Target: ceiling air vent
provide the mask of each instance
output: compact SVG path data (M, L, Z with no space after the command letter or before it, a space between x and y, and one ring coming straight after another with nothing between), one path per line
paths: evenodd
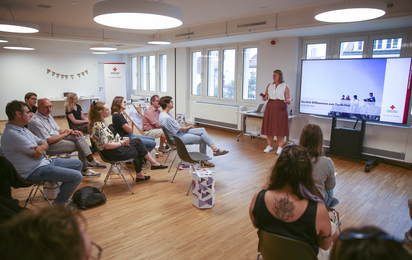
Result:
M258 22L245 24L241 24L237 25L237 28L241 28L254 26L265 25L266 23L266 21L262 22Z
M187 33L175 35L175 37L187 36L195 34L193 33L195 32L191 32Z
M394 5L392 2L391 3L387 3L387 8L392 8Z

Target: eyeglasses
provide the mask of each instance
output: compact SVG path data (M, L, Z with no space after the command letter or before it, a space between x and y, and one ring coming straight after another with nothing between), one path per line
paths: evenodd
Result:
M100 260L103 249L97 244L95 242L91 241L91 246L92 244L91 251L89 259L94 260Z
M28 99L33 100L37 101L37 98L30 98Z

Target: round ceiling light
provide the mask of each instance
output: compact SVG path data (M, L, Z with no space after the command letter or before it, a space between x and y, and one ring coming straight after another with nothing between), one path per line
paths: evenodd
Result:
M3 37L0 37L0 43L4 43L8 42L7 38Z
M107 52L95 51L93 51L92 54L98 55L109 54Z
M0 31L14 33L35 33L39 32L39 26L33 23L11 20L0 20Z
M373 1L349 1L347 2L340 2L327 5L320 7L315 10L315 19L319 21L326 22L338 23L349 22L355 22L369 20L377 18L382 16L386 13L386 9L387 5L383 2Z
M140 29L145 30L174 28L182 25L183 16L183 12L179 7L159 1L139 0L104 0L93 5L93 13L94 21L100 24L107 26L126 29Z

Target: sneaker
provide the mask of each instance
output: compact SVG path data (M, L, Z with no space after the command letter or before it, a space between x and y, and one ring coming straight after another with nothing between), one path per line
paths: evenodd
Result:
M264 150L265 153L269 153L269 152L273 151L273 147L268 145Z
M158 150L163 153L165 153L169 152L169 150L164 148L165 147L160 147Z
M281 153L282 149L283 148L279 147L278 146L276 154L279 155Z
M101 174L98 172L96 172L90 169L88 169L83 171L82 172L83 176L86 177L100 177Z
M95 158L94 157L93 161L89 162L88 163L87 167L102 168L106 168L106 165L104 165L101 163Z

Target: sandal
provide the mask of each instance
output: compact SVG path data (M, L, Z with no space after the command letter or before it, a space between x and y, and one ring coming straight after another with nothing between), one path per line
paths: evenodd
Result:
M219 149L215 151L213 151L213 155L216 156L227 154L229 151Z
M150 176L144 176L144 178L143 179L139 178L136 178L135 181L137 183L146 181L150 179Z
M201 164L202 166L207 167L214 167L216 166L212 163L208 161L202 161Z

